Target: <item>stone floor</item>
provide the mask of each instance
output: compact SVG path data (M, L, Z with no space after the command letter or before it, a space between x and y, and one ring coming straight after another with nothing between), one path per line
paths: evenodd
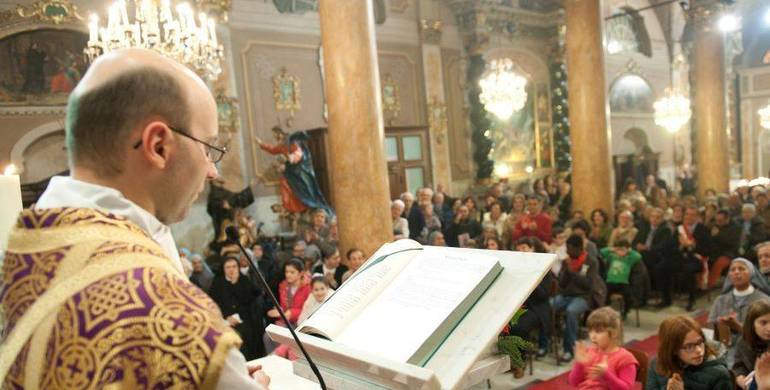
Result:
M510 372L498 375L492 378L489 383L481 383L469 388L475 390L489 389L491 384L491 389L509 390L514 389L525 389L537 382L555 377L571 369L571 363L557 365L552 353L542 359L533 363L533 375L529 375L529 368L525 369L525 376L516 380ZM624 324L624 342L635 340L642 340L656 333L660 322L669 316L687 313L684 308L687 300L675 301L673 306L660 310L652 308L644 308L639 310L640 322L640 327L636 326L635 313L631 310ZM709 296L703 296L697 300L695 310L689 313L694 316L709 309L717 293L713 293Z

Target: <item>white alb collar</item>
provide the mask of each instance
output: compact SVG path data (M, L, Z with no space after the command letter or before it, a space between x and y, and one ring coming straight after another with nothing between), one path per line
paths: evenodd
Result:
M119 191L113 188L103 186L78 180L68 176L56 176L51 179L47 188L34 207L38 209L67 207L74 208L89 208L102 210L127 219L137 225L147 233L162 247L177 269L184 274L177 248L169 227L159 221L156 217L127 198Z

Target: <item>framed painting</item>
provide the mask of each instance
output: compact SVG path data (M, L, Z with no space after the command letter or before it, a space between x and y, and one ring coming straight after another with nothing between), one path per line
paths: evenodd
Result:
M391 74L388 73L384 75L381 88L382 102L382 108L388 120L389 125L392 125L392 121L399 115L400 109L400 105L398 87Z
M23 31L0 39L0 107L37 106L65 106L69 94L85 72L88 65L82 53L89 36L84 32L73 30L49 29L41 29L32 31Z

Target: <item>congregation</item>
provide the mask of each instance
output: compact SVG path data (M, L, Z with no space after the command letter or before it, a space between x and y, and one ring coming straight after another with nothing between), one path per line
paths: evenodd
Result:
M693 320L686 316L673 317L664 323L682 322L675 343L687 344L687 351L723 356L722 368L729 364L739 386L752 381L755 359L762 353L751 345L765 343L764 332L749 338L743 328L755 329L754 319L770 317L770 248L766 228L770 222L770 209L765 184L750 186L745 182L729 195L711 192L700 201L684 186L681 194L674 193L666 182L651 175L641 184L628 179L612 213L598 208L587 214L572 209L569 177L547 177L513 188L506 180L491 185L486 192L453 197L441 186L404 193L390 204L394 239L410 238L427 245L553 253L558 257L552 268L524 304L525 312L507 333L536 340L535 358L542 358L554 350L560 363L575 360L575 370L589 370L575 374L576 386L600 360L597 342L589 349L579 340L581 328L586 326L592 342L596 332L622 326L630 310L644 306L670 307L677 293L687 297L687 311L691 311L697 297L718 290L706 323L724 343L713 349L700 336L701 350L686 343ZM303 321L366 260L367 255L355 247L340 256L335 219L321 209L313 211L293 242L279 242L260 233L253 220L236 208L234 219L243 233L242 241L294 326ZM181 250L191 280L215 300L228 322L243 338L242 352L250 360L273 352L288 358L297 358L287 347L274 344L263 331L270 322L283 326L277 311L259 287L257 276L249 270L247 256L241 255L237 246L220 242L204 255ZM663 339L660 348L673 348ZM609 310L608 305L616 306L620 313ZM687 366L682 357L672 359ZM678 376L686 386L689 378Z

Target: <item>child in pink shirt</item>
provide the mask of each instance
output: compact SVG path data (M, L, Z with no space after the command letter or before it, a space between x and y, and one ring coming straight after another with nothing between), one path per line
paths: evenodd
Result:
M618 345L621 326L620 315L610 307L603 307L592 312L587 319L590 343L580 342L576 344L575 363L568 379L569 384L580 389L628 390L633 388L639 363L631 353Z

